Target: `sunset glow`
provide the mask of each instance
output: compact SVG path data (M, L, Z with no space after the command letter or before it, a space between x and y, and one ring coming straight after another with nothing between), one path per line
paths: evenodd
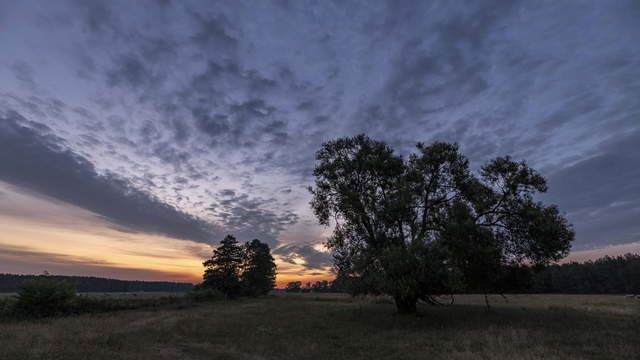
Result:
M48 198L44 198L1 182L0 191L4 200L0 203L0 248L1 272L14 273L41 273L45 270L52 274L106 277L133 280L164 280L197 283L201 281L203 269L202 262L210 256L212 248L202 243L153 235L123 231L91 212ZM330 268L307 270L302 266L281 261L276 257L279 266L278 285L283 287L286 282L296 280L311 281L331 279Z
M404 157L420 142L456 142L476 173L489 159L509 155L539 171L548 180L549 190L538 199L559 207L577 233L567 262L640 251L640 101L640 49L637 5L621 1L500 3L491 6L427 1L402 6L380 1L357 3L254 1L201 2L113 1L0 1L0 273L84 275L125 279L200 282L204 261L228 233L243 243L256 239L268 244L278 266L277 284L333 279L331 252L323 246L333 229L319 225L310 205L316 153L327 140L363 133L389 144Z

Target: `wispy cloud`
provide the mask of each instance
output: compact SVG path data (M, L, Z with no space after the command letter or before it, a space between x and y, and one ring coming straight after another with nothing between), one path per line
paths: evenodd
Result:
M213 243L232 231L244 241L257 237L278 248L283 262L302 258L308 268L326 265L328 257L311 246L323 240L320 229L301 234L313 226L305 187L312 179L315 152L324 140L364 132L389 142L404 154L418 141L457 141L476 167L491 157L508 154L524 159L550 177L549 201L559 203L577 227L576 249L636 241L640 189L635 185L639 126L640 51L637 1L548 2L506 1L471 3L411 1L286 2L118 1L65 1L32 6L28 3L4 2L0 5L0 66L0 158L0 178L95 212L123 229Z

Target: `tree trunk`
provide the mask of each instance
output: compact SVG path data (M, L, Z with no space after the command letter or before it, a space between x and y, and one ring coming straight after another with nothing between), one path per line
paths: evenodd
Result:
M484 294L485 303L487 308L487 311L491 311L491 307L488 299L488 295L486 294Z
M417 311L417 298L397 297L394 298L398 313L401 314L415 314Z

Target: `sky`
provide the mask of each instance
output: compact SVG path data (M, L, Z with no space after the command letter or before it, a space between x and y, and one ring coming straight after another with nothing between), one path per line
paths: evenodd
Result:
M198 1L66 1L0 1L0 272L72 274L148 280L200 281L203 261L226 234L233 234L242 242L257 238L269 244L278 264L278 284L293 280L311 281L331 278L331 257L322 244L332 230L319 226L309 207L315 153L326 140L362 133L389 143L401 154L409 154L417 142L456 141L475 169L493 157L510 155L539 170L549 180L549 191L540 200L558 205L577 230L570 259L582 260L640 250L640 2L633 0L599 1Z

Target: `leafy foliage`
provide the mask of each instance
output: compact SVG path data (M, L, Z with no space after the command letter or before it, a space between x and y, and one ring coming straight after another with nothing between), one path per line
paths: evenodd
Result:
M309 188L313 196L311 207L322 225L334 225L334 233L326 244L334 253L335 266L339 276L348 280L352 291L356 293L388 294L393 297L400 312L415 312L418 299L433 303L433 295L472 290L500 291L502 268L529 263L542 266L566 256L575 233L557 208L534 201L533 195L547 190L545 179L523 162L515 162L509 157L496 158L482 167L478 176L470 172L467 159L461 154L457 145L438 142L428 146L417 144L417 152L404 159L383 142L372 140L363 134L350 138L342 138L325 143L316 156L318 163L314 171L316 178L315 187Z
M212 258L202 263L205 267L204 280L200 287L214 289L230 298L234 298L240 295L253 296L265 295L275 287L276 266L268 245L255 239L240 246L234 236L228 235L222 241L220 246L214 250Z
M22 283L18 287L18 300L15 308L18 313L26 316L37 317L44 317L69 313L72 307L72 302L76 296L76 292L74 284L66 281L57 280L44 276L37 278L28 280Z
M240 271L243 259L242 250L234 236L228 235L222 241L220 246L214 250L212 258L204 262L205 269L203 287L208 287L217 290L231 298L237 297L241 293Z
M614 257L607 256L593 261L581 263L574 262L549 266L534 276L532 290L536 292L553 293L598 294L640 294L640 255L631 253L620 256Z
M241 277L241 281L244 295L249 296L254 296L265 295L275 287L276 269L276 265L270 251L268 244L260 242L259 240L255 239L243 245L243 263Z

